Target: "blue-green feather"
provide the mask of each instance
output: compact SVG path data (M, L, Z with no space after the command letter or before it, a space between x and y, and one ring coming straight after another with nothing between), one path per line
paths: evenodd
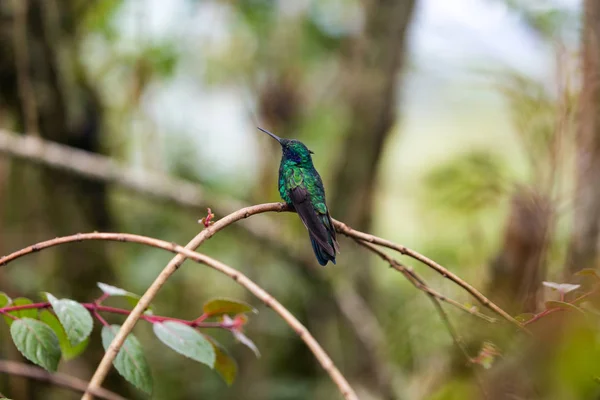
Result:
M335 230L332 224L325 198L325 192L321 178L319 174L314 167L309 150L301 142L290 140L284 140L282 145L283 154L279 171L279 190L281 198L290 206L296 210L308 230L314 253L321 265L325 265L330 261L335 264L335 259L338 246L335 236Z

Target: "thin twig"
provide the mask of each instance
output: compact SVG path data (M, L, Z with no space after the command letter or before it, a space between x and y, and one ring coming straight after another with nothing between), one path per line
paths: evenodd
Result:
M568 310L567 309L558 307L547 309L535 315L530 319L522 324L527 325L531 324L548 315L556 312ZM588 292L583 294L569 302L571 304L576 305L582 302L592 295L596 293L600 289L600 285L597 285ZM564 293L561 293L561 301L564 302Z
M0 129L0 154L39 165L96 181L114 185L153 200L183 207L197 212L211 206L215 215L220 216L227 215L248 205L237 199L210 191L205 191L201 184L175 178L163 174L131 168L109 157L77 149L29 135L23 135ZM311 267L307 260L306 253L298 252L293 242L282 235L280 225L273 219L265 217L260 221L250 220L243 224L235 225L255 240L264 243L290 261L297 265ZM208 198L214 205L208 203Z
M208 206L205 193L200 186L186 181L174 179L163 175L136 171L121 165L110 158L75 149L33 137L19 135L0 129L0 153L37 163L91 179L114 184L153 198L196 209ZM340 233L390 248L420 261L461 286L475 297L480 302L520 328L523 328L519 323L474 288L440 265L412 250L377 237L353 230L343 223L335 221ZM250 222L241 226L252 236L266 242L297 262L304 265L305 261L295 252L291 245L283 240L275 221L266 219L259 225ZM243 207L240 202L230 198L211 194L215 204L220 206L212 208L217 215L227 215L233 210Z
M108 157L88 152L35 137L19 135L0 129L0 153L55 169L82 176L91 180L111 183L145 195L151 198L175 203L195 210L207 207L206 196L200 185L186 181L151 172L136 170L123 165ZM232 199L215 195L211 193L211 197L220 207L214 211L219 215L226 215L225 210L234 210L243 207L241 203Z
M439 314L455 345L464 357L468 365L473 366L473 359L469 354L465 344L455 328L452 324L440 301L443 301L453 305L464 311L468 312L490 322L494 322L494 319L465 307L461 304L440 294L429 287L425 281L409 267L403 265L370 243L355 239L356 242L373 252L389 263L390 266L400 272L417 288L425 292L431 300ZM483 382L477 370L473 369L475 378L484 398L488 398Z
M313 353L321 365L329 374L346 400L358 400L357 396L351 387L327 354L306 328L282 305L263 289L239 271L207 256L175 244L149 237L139 235L120 233L99 233L95 232L61 237L38 243L4 257L0 259L0 266L3 266L19 257L51 247L67 243L78 242L85 240L102 240L122 242L131 242L159 248L175 253L180 253L169 264L176 268L187 258L210 267L226 275L245 288L278 314L298 335L306 344ZM271 203L240 210L237 219L244 218L261 209L270 208L272 212L281 209L282 203ZM110 367L111 358L104 374L97 374L97 380L95 384L91 380L88 388L92 390L100 385ZM153 297L150 288L138 302L130 317L142 302L147 302L149 297ZM115 353L115 338L106 353L116 357L118 348ZM205 233L204 238L205 240L217 231ZM220 222L218 221L204 232L217 227ZM122 334L123 328L127 322L126 320L116 337ZM139 307L143 311L148 307L149 303ZM87 391L85 398L92 399ZM166 267L158 279L165 274ZM236 219L232 216L227 216L231 219ZM105 354L103 360L108 359ZM102 361L98 369L103 366ZM199 234L195 239L200 238Z
M201 318L193 320L186 320L172 317L142 314L139 318L153 324L168 321L176 322L196 328L214 328L231 329L237 326L236 324L229 322L203 322L208 316L204 313ZM107 306L94 303L79 303L85 308L93 313L104 312L123 315L129 315L131 310ZM35 303L12 306L0 307L0 313L5 314L21 310L34 309L38 310L52 307L50 302L42 302L38 303ZM18 318L10 314L7 315L16 320Z
M147 171L140 171L126 166L110 158L30 136L21 135L0 129L0 154L30 162L78 176L82 176L95 181L105 182L147 197L155 201L165 202L197 211L212 205L206 201L210 197L215 215L226 215L247 205L238 200L222 194L206 193L202 185ZM249 238L266 245L284 259L306 271L314 271L314 260L305 252L299 251L291 239L282 234L279 224L271 218L265 217L258 221L250 220L243 224L237 224L236 227L247 233ZM368 346L377 339L359 334L360 339ZM341 303L342 297L334 294L333 298L341 310L348 306ZM354 324L355 320L348 320L355 331L364 331L361 326ZM322 275L314 275L313 279L328 284ZM347 290L356 292L350 285Z
M430 295L430 297L440 316L443 322L450 334L456 346L465 358L468 364L472 364L472 359L470 356L462 339L451 322L441 303L434 297Z
M0 360L0 373L5 373L11 375L24 377L41 381L47 382L53 385L63 387L78 392L85 392L88 383L78 378L61 373L50 373L41 368L17 362L5 360ZM97 388L92 393L99 398L110 400L125 400L125 398L106 389L102 388Z
M37 163L94 180L115 184L133 191L144 194L152 198L170 202L196 209L207 207L206 196L200 185L158 174L137 171L122 165L107 157L83 151L30 136L19 135L0 129L0 153ZM420 261L461 286L487 307L522 329L521 324L467 283L434 261L408 248L374 236L354 230L339 221L334 221L339 232L345 235L390 248ZM266 242L300 264L307 264L282 237L275 221L265 219L260 225L251 223L243 224L243 228L253 237ZM211 199L219 206L212 209L218 215L226 215L244 206L240 201L224 196L216 196L211 193Z
M24 119L24 127L27 134L39 135L37 105L33 87L30 78L30 63L29 58L27 32L28 26L27 17L29 5L27 0L13 0L14 20L14 25L13 42L15 66L17 77L18 87L18 91L21 102L21 106Z
M184 255L178 254L171 260L140 299L123 324L108 348L90 382L90 387L100 386L110 369L112 362L116 357L127 336L131 331L140 317L169 277L174 273L185 260ZM194 250L213 235L221 229L241 219L249 217L250 215L267 211L282 211L287 208L281 203L270 203L244 208L239 210L221 219L201 232L188 243L185 248L189 250ZM87 394L83 398L90 399Z
M357 243L368 249L389 263L390 266L403 274L416 288L425 292L432 301L440 315L458 349L463 353L467 361L471 363L471 358L466 350L466 348L450 321L446 313L441 306L440 301L447 301L448 299L430 288L425 281L410 268L403 265L385 253L375 246L369 243L360 240L356 240ZM470 310L463 306L464 311L470 312Z
M357 239L365 244L372 243L393 249L418 260L431 267L444 276L449 278L470 293L486 306L510 321L515 320L507 314L470 285L432 260L414 251L381 238L353 230L343 223L333 220L337 230L344 235ZM91 384L96 385L104 379L112 361L104 361L111 357L114 359L127 334L131 331L137 320L169 276L177 269L186 258L180 254L171 261L144 295L125 322L121 330L128 329L126 334L116 336L114 342L118 343L117 339L122 342L115 349L109 348L99 368L104 376L96 380L92 379ZM268 203L244 208L227 216L203 231L190 242L185 249L195 248L219 230L241 219L257 213L272 211L288 211L287 205L280 203ZM448 299L422 283L419 277L414 275L414 271L405 268L396 262L391 264L405 271L415 285L436 298L450 303L459 308L467 309L459 303ZM0 259L0 266L24 254L41 249L41 245L50 242L54 245L59 244L61 240L72 241L72 237L67 237L45 242L26 248ZM528 332L520 323L514 321L520 329ZM76 235L77 240L83 240L84 235ZM113 237L105 240L115 240Z
M514 325L520 330L524 332L529 333L527 329L505 311L491 301L476 289L453 273L434 261L419 253L406 247L378 237L355 230L351 228L342 222L333 219L336 230L341 234L367 242L386 247L417 260L433 269L444 277L454 282L463 288L484 305Z
M411 268L405 266L370 243L356 239L357 243L373 252L383 259L394 269L402 273L407 279L412 284L418 289L435 298L438 300L445 302L461 310L484 320L487 322L492 323L497 321L493 318L488 316L476 310L465 306L457 301L450 298L436 291L427 285L423 279Z
M247 205L239 200L223 194L205 191L202 185L152 172L133 169L109 157L84 151L27 135L27 136L0 129L0 154L65 172L77 176L81 176L91 180L103 182L149 198L154 201L164 202L195 211L214 205L213 210L216 215L226 215ZM317 284L322 283L336 290L323 275L316 272L314 258L306 252L299 250L292 238L282 234L280 226L274 219L264 216L260 221L251 219L243 224L236 224L236 228L247 234L249 239L259 242L262 246L267 245L270 250L276 253L283 259L300 268L304 272L309 271L314 274L310 278ZM371 333L358 323L356 318L346 318L361 340L368 348L372 347L377 338L365 334ZM346 298L335 292L332 297L340 310L348 309L349 304L341 304ZM360 297L351 284L345 288L355 298ZM377 322L370 309L364 309L371 314L370 321Z
M408 255L430 266L462 287L488 307L510 321L512 317L491 302L475 289L461 279L433 261L414 251L383 239L354 230L342 223L334 220L337 230L344 235L369 243L373 243L393 249L403 254ZM189 243L188 247L195 248L219 230L232 223L241 219L257 213L272 211L288 211L287 205L280 203L268 203L244 208L227 216L203 231ZM156 292L185 259L180 253L168 265L142 298L130 315L121 329L127 328L129 333L139 317L149 304ZM21 250L0 259L0 266L20 256L40 249L40 245L49 242L44 242ZM117 349L107 352L111 357L115 357L126 336L117 336L114 341L118 339L122 342ZM112 361L101 363L103 374L106 375ZM53 245L60 244L60 240L73 241L68 237L66 238L58 238L51 241ZM448 299L431 289L432 292L424 290L436 297ZM449 301L449 303L461 308L460 303ZM518 327L528 333L522 325L515 321ZM92 379L91 384L98 384ZM115 240L113 237L105 240ZM84 237L83 234L75 237ZM104 378L96 380L101 382ZM414 282L419 283L418 279Z
M206 191L201 184L175 178L159 173L132 168L109 157L85 151L29 135L24 135L0 129L0 153L6 156L40 165L50 169L58 170L94 181L107 183L143 196L152 200L177 205L197 212L210 206L216 216L227 215L248 205L235 198L211 191ZM265 217L260 221L251 220L236 226L247 233L249 237L262 243L268 243L270 247L295 264L305 266L310 266L304 253L298 252L293 242L282 235L280 226L275 220ZM207 203L210 198L211 204Z
M474 377L484 399L488 399L489 397L486 387L479 371L474 363L473 358L469 354L465 344L450 320L448 315L443 308L442 304L438 300L431 296L430 296L442 320L450 334L456 346L466 359L468 365L472 368Z

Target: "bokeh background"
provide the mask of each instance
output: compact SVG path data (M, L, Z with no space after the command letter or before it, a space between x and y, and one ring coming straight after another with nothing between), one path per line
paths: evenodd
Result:
M113 182L100 182L17 158L4 146L0 160L0 252L4 254L50 237L94 230L138 233L184 244L201 229L197 222L210 206L220 218L236 205L278 201L276 181L280 152L277 143L255 129L258 124L283 137L300 139L314 151L314 161L324 180L332 215L354 227L414 248L460 275L513 314L536 311L549 294L541 287L541 280L565 281L567 273L597 265L600 195L584 191L599 186L600 146L596 105L578 114L581 87L591 87L598 72L598 48L588 51L592 60L586 76L581 51L583 32L599 32L600 12L594 0L436 0L0 0L0 134L34 136L111 158L143 180L158 175L192 182L204 194L195 206L149 196ZM337 267L317 268L304 227L294 214L277 214L240 222L205 244L200 250L241 270L283 302L314 334L364 399L480 399L482 384L490 398L597 398L596 386L560 380L556 370L540 378L529 369L507 368L517 376L494 377L482 383L479 374L494 375L480 366L468 367L429 300L383 263L343 237ZM160 346L147 323L135 327L153 369L156 399L335 399L340 395L301 341L278 317L225 277L188 262L169 281L154 302L157 313L182 318L196 318L205 300L220 296L242 299L260 308L245 330L263 353L260 359L227 335L216 333L238 361L239 375L233 387L227 387L214 372ZM105 282L142 294L172 255L134 245L89 242L67 245L24 258L0 271L0 289L12 296L36 297L41 290L87 302L100 295L95 282ZM15 377L0 376L0 389L15 399L79 398L72 393ZM449 315L473 356L496 332L471 316L449 309ZM61 364L60 370L88 380L102 355L98 331L83 357ZM474 303L460 288L407 259L435 288L465 304ZM147 398L112 371L105 386L130 398ZM1 327L1 358L20 359L5 327ZM504 387L525 376L552 394ZM578 126L591 126L590 143L577 145ZM582 350L572 363L589 365ZM510 354L515 342L501 350Z

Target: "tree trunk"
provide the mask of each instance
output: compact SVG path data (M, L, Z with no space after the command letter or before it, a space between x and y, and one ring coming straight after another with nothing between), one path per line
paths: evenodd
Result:
M567 266L569 272L574 273L581 269L596 267L598 262L598 249L600 226L600 78L600 2L593 0L584 0L583 28L581 56L582 68L582 85L579 104L579 122L576 138L577 151L576 162L576 185L574 205L574 219L572 235L568 253Z
M405 63L407 35L416 0L373 0L366 2L366 17L364 33L352 44L346 63L347 69L341 92L347 111L347 128L334 170L329 205L333 216L360 230L371 231L374 199L379 165L385 142L394 123L397 106L398 78ZM396 398L387 361L378 359L373 348L384 344L375 340L367 346L364 341L356 339L353 343L345 344L356 348L354 355L347 360L347 369L352 379L361 382L372 392L385 399ZM341 250L346 260L352 260L353 275L346 275L357 283L358 294L364 299L367 307L377 302L372 289L371 271L369 267L370 256L363 251L346 247Z
M536 312L538 301L538 294L545 275L544 258L548 238L551 227L553 207L551 201L545 196L527 188L518 188L511 200L511 204L502 246L491 265L492 274L489 286L490 298L498 305L509 312L515 314L526 312Z
M344 82L345 101L348 106L348 130L345 136L333 177L333 188L330 203L335 216L357 229L368 231L371 227L373 208L373 201L378 168L384 144L395 119L395 112L397 108L398 76L404 64L406 55L406 37L416 0L391 1L387 0L376 0L367 2L365 31L352 48L347 61L348 69L347 78Z
M82 1L26 0L0 0L0 101L0 113L7 117L3 125L10 129L39 135L43 138L92 152L100 152L102 108L97 94L85 79L78 52L81 38L79 27L87 7ZM82 232L111 230L111 221L105 184L16 161L8 161L2 164L8 179L2 181L3 228L5 240L0 244L2 253L50 238ZM29 265L31 275L45 286L35 287L35 292L53 289L58 297L69 297L81 301L91 300L99 293L95 282L111 282L115 278L109 263L105 245L89 242L58 247L35 258L38 262ZM99 341L92 341L86 355L92 364L86 364L84 360L72 365L74 375L88 378L103 352ZM50 398L47 392L41 391L35 398Z

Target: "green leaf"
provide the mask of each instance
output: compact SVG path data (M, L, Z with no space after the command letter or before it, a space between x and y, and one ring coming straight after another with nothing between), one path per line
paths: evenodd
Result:
M240 301L233 300L222 298L213 299L205 303L203 307L203 312L209 316L218 316L226 314L230 315L234 315L251 312L255 313L258 311L248 304Z
M153 328L155 335L166 345L175 351L189 358L207 365L212 368L214 367L216 355L213 347L207 339L195 329L182 323L174 321L165 321L161 323L154 323Z
M59 300L50 293L46 293L48 300L62 325L71 344L74 346L84 341L90 335L93 328L93 320L88 310L78 302L68 299L63 299Z
M6 293L2 292L0 292L0 308L6 307L7 306L11 304L12 300Z
M545 303L546 309L551 309L558 308L580 312L580 313L585 314L585 312L580 308L570 303L563 302L559 301L548 301L546 302Z
M129 334L118 353L113 363L118 372L128 381L141 390L149 394L152 392L152 378L149 366L144 356L140 343L133 334ZM101 333L103 346L106 351L120 328L119 324L118 325L104 326Z
M140 300L141 296L121 288L98 282L97 284L100 289L106 294L110 295L112 297L125 297L126 301L134 308ZM152 314L152 306L150 305L145 312L147 314Z
M10 331L14 342L19 351L29 360L47 370L52 372L56 371L61 355L59 341L52 329L42 322L29 318L23 318L13 322L11 326Z
M209 337L207 339L211 342L216 356L214 368L228 386L232 385L237 375L237 364L236 362L227 351L227 350L213 339Z
M12 311L8 313L18 318L28 318L35 319L37 318L38 310L36 309L23 309L25 310ZM11 306L17 306L33 304L32 300L25 298L21 297L13 300ZM4 318L9 326L11 326L15 320L5 315Z
M535 316L535 314L531 313L523 313L518 315L514 318L519 322L526 322L534 318Z
M48 310L42 310L39 314L39 319L50 327L58 337L63 359L68 360L75 358L85 351L89 343L89 337L75 346L72 346L63 327L56 316Z

